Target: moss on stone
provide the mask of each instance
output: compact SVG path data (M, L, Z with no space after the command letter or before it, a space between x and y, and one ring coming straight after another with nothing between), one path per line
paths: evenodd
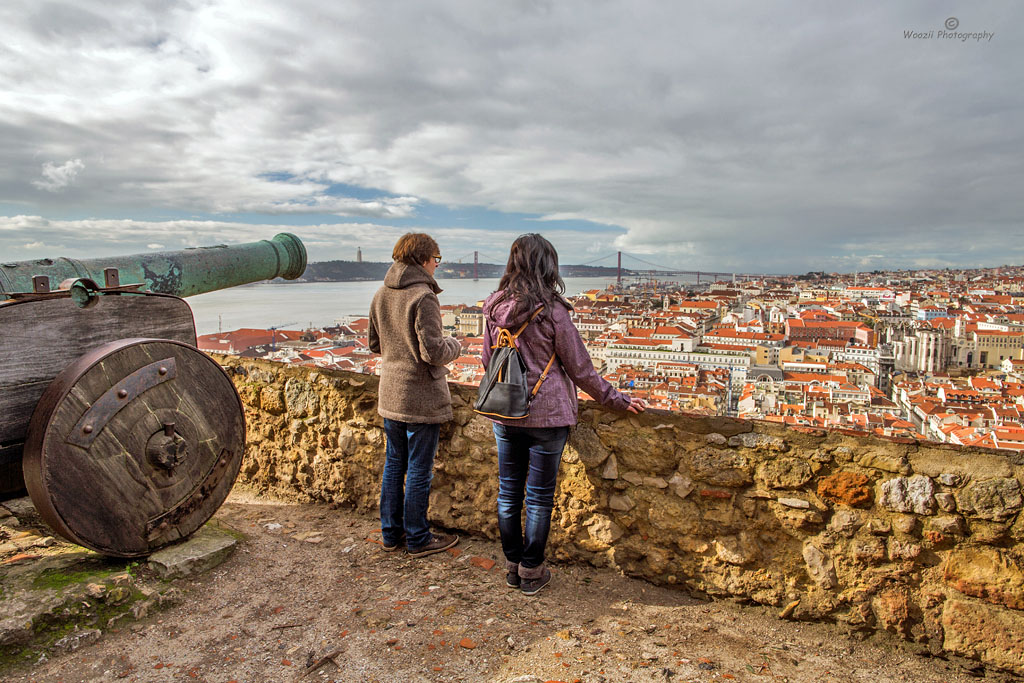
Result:
M244 533L225 524L221 523L216 520L211 520L205 525L224 533L240 542L247 541L249 537Z
M129 595L116 604L110 604L98 599L74 595L50 614L33 622L31 640L27 643L0 648L0 675L35 664L42 654L49 653L59 641L77 630L93 629L106 630L111 619L126 614L130 614L134 604L145 597L139 589L132 588ZM58 589L81 580L98 578L97 571L66 573L50 571L50 579L54 585L45 587Z
M116 573L123 572L126 568L120 566L106 569L95 568L83 569L73 571L68 571L57 569L44 570L32 583L33 588L44 590L59 590L72 584L101 581Z

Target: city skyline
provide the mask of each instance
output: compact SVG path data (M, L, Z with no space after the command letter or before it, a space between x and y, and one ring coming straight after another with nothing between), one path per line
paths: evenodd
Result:
M477 250L500 263L517 234L540 231L552 240L565 264L583 264L619 250L678 269L765 273L990 267L1024 262L1023 187L1024 96L1017 85L1022 9L1014 5L966 7L945 3L826 7L809 2L690 4L541 2L359 5L308 1L279 6L269 2L137 3L115 8L90 0L72 4L13 2L0 9L8 33L0 79L0 142L7 152L0 174L0 248L7 262L47 256L95 256L252 241L287 229L305 240L311 261L352 260L359 246L366 261L387 261L396 236L411 230L431 232L454 261Z

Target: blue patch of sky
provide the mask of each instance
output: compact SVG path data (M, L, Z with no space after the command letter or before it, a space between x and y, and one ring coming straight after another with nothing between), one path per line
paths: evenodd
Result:
M123 219L154 221L190 220L297 226L324 224L368 223L403 228L459 228L543 233L551 230L617 234L624 232L624 228L582 220L542 220L542 214L500 211L478 206L447 206L421 200L414 205L412 215L407 217L367 216L341 216L327 212L297 213L233 212L229 214L185 211L163 207L125 206L98 211L97 207L81 208L54 208L41 212L38 208L0 203L0 215L38 214L49 220ZM383 190L344 184L333 184L324 193L336 197L348 197L362 201L393 199L400 196ZM288 172L263 173L262 178L275 182L291 183L301 179Z

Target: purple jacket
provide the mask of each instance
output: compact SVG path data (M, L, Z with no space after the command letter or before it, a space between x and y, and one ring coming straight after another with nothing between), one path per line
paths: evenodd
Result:
M532 389L553 353L557 355L547 378L532 401L528 417L516 420L490 418L505 425L539 428L576 425L578 412L576 385L608 408L625 411L630 403L629 398L615 389L595 371L589 354L578 331L570 318L571 304L557 296L555 302L545 308L526 328L518 340L517 345L526 364L528 385ZM499 292L494 292L484 302L483 311L486 322L482 360L485 368L491 356L497 328L504 327L514 333L530 315L525 313L513 317L514 302L509 300L493 305Z

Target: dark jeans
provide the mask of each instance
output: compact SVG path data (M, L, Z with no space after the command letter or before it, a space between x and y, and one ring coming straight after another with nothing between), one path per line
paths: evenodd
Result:
M426 424L408 423L384 418L386 437L386 456L381 487L380 514L383 541L384 545L396 545L405 531L407 548L417 548L428 543L432 539L427 520L427 512L434 459L439 440L440 424Z
M550 528L557 474L563 450L569 434L569 427L539 428L514 427L495 423L493 428L497 443L499 472L498 521L503 551L507 560L527 568L537 567L544 562L544 552ZM524 530L521 520L525 491L526 524Z

